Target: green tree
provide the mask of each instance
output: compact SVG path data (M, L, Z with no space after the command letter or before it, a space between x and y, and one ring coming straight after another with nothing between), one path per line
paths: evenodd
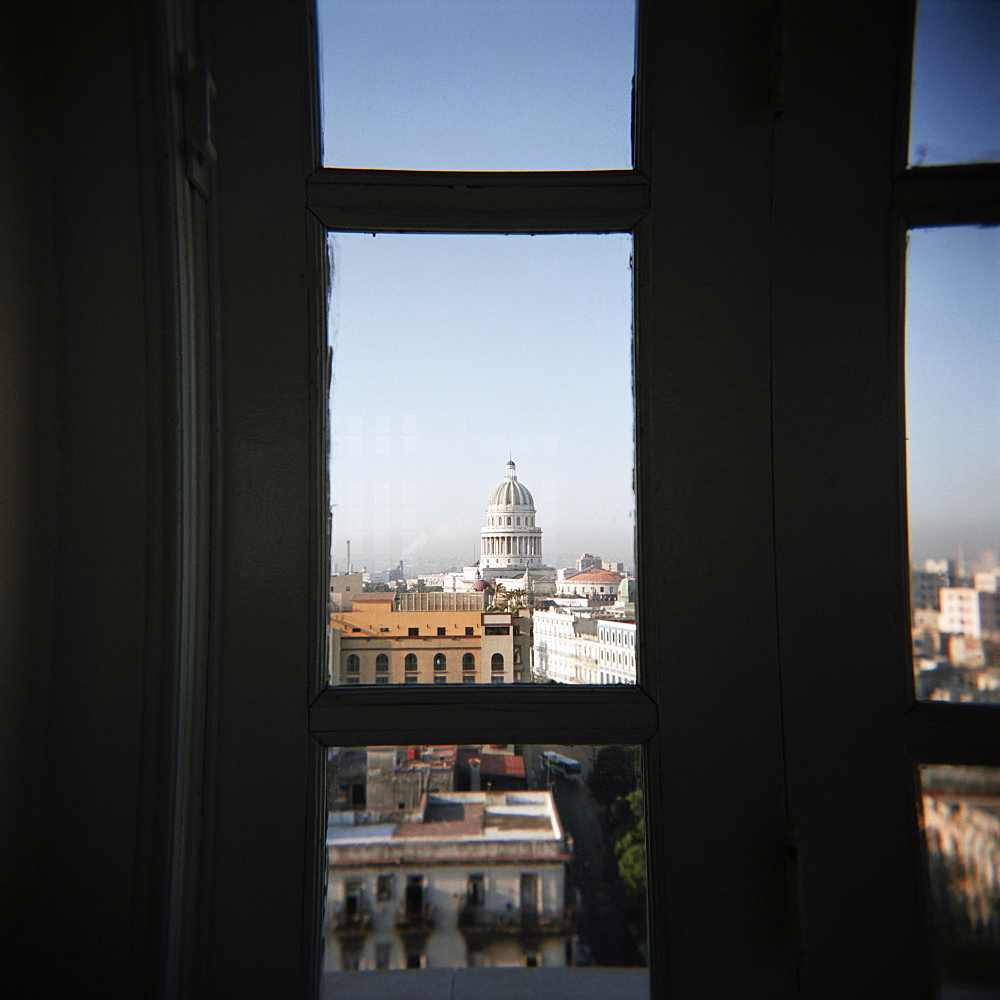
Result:
M607 808L617 799L626 795L636 789L639 784L639 747L614 745L601 748L598 752L589 780L590 791L596 801Z
M646 892L645 821L642 789L638 788L616 799L612 807L612 815L614 823L614 850L618 872L625 886L630 920L640 925L640 940L645 932L646 910L645 904Z

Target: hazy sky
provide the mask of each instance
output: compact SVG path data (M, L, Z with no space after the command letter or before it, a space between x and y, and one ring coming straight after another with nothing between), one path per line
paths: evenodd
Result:
M589 551L630 563L633 542L630 236L441 236L333 234L334 330L333 440L334 558L342 564L345 538L352 540L352 562L378 566L391 559L440 555L472 563L490 492L503 479L508 456L514 459L520 481L533 493L543 534L543 555Z
M907 267L907 339L906 343L908 467L911 548L914 559L954 556L961 545L969 557L982 548L1000 549L1000 228L948 227L910 231Z
M392 560L433 557L469 563L475 559L489 493L503 478L508 457L514 458L520 480L534 493L546 559L589 552L632 563L633 540L630 236L509 237L331 235L334 281L331 325L334 360L332 470L334 561L343 565L345 539L352 541L352 562L378 568ZM330 166L470 170L602 169L631 167L630 108L634 53L634 3L618 0L320 0L325 163Z
M910 233L907 260L906 355L910 541L912 559L955 556L961 548L970 559L981 549L1000 549L1000 229L955 227L917 230ZM911 116L910 161L928 165L1000 159L1000 0L920 0Z
M632 561L631 285L629 236L491 237L331 235L334 287L330 326L334 349L333 442L334 561L342 565L347 537L355 564L378 568L392 561L432 557L469 563L475 555L486 501L510 454L536 502L545 555L591 552ZM630 105L634 42L634 5L628 0L319 0L325 164L332 166L414 169L598 169L630 166ZM907 361L911 536L914 559L1000 547L1000 248L997 231L967 227L913 232L908 258ZM929 164L1000 159L1000 0L921 0L910 146L912 162Z

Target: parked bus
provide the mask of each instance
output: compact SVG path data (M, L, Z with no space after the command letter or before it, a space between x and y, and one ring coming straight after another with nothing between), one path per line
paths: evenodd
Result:
M551 751L544 751L541 755L544 766L549 773L573 780L579 779L581 775L581 764L576 759Z

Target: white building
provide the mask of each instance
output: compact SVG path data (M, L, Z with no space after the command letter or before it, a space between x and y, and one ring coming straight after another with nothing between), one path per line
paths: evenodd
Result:
M561 610L537 611L533 616L533 674L536 679L553 680L565 683L593 684L606 683L636 683L636 625L633 619L618 619L569 613Z
M579 684L599 683L598 629L596 620L585 616L553 610L535 612L532 617L533 640L532 651L533 660L532 667L533 678Z
M560 596L582 596L608 602L617 599L619 587L623 579L623 574L602 569L593 569L568 575L563 569L558 572L556 582L556 593Z
M567 895L566 868L573 848L563 829L550 792L455 792L425 795L415 821L364 826L348 825L351 814L331 814L327 842L329 872L324 929L326 971L478 967L555 967L573 964L574 919Z
M505 478L492 492L486 511L486 524L481 530L481 549L480 566L489 579L493 570L522 570L542 566L541 529L535 525L536 512L532 495L517 479L515 463L511 460L507 462Z
M991 591L962 587L942 587L940 591L941 611L939 622L939 630L945 633L960 634L980 638L985 634L995 633L1000 627L1000 594Z
M636 621L598 619L599 683L636 683Z

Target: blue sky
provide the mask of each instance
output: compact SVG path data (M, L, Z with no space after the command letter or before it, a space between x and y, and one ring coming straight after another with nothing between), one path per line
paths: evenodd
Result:
M503 479L507 458L513 456L520 480L533 492L547 558L589 551L631 564L633 538L630 236L442 236L333 234L330 239L334 268L332 446L335 562L342 563L346 538L352 541L352 562L378 566L390 559L439 556L472 563L490 491Z
M634 59L634 4L628 0L318 0L322 61L324 160L326 166L458 170L543 170L627 168L631 167L630 98Z
M960 545L968 558L985 548L1000 549L1000 228L944 227L911 231L908 244L906 318L907 434L911 551L915 560L956 555Z
M927 165L1000 159L1000 0L921 0L918 18L911 120L910 163Z
M334 279L331 325L334 360L332 464L335 562L343 564L345 540L351 538L353 563L379 567L391 560L439 557L446 563L474 561L488 496L512 455L521 480L535 495L545 557L560 563L585 551L632 563L634 525L631 354L631 238L627 235L510 237L366 235L333 234L331 239ZM325 165L408 169L493 170L611 169L631 167L630 103L634 58L634 4L623 0L319 0Z
M469 562L473 558L487 498L510 454L535 497L546 555L567 557L585 550L632 561L631 299L628 237L441 237L332 235L333 451L334 561L343 563L344 541L351 537L354 562L376 567L399 558ZM451 170L602 169L630 167L630 104L634 49L634 8L630 0L319 0L325 162L327 166ZM908 254L907 363L911 542L914 559L1000 547L997 502L1000 492L1000 287L998 231L966 227L913 232ZM1000 158L1000 0L921 0L918 30L910 146L911 163L931 164Z

